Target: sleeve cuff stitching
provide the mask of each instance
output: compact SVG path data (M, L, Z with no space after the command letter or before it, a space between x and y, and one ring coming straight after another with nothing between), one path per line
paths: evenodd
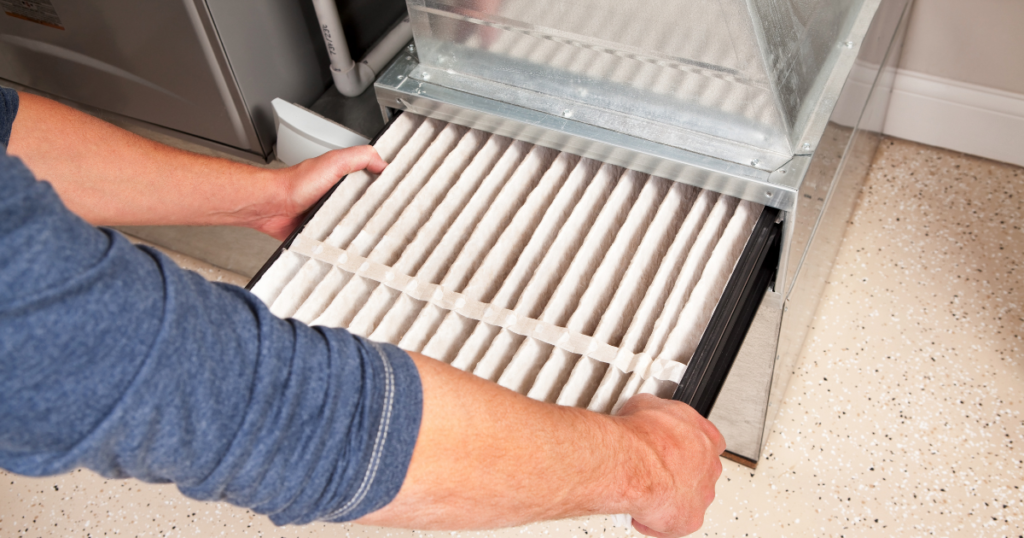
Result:
M325 520L333 520L344 516L352 511L364 500L372 485L380 463L390 425L395 393L394 371L386 354L375 342L368 342L378 354L384 366L385 382L385 404L374 445L370 462L363 480L355 494L346 504L323 518Z

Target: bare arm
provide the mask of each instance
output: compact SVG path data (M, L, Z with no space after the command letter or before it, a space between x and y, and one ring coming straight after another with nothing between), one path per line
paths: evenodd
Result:
M439 362L411 352L420 372L424 393L423 422L405 482L398 496L386 507L361 519L360 523L426 529L463 529L503 527L537 521L593 514L631 513L637 530L653 536L677 536L697 531L714 496L714 484L721 472L719 457L725 444L714 426L686 405L645 395L630 400L620 416L611 417L577 409L537 402Z
M398 496L386 507L361 519L365 523L426 529L490 528L589 514L631 513L639 531L655 536L679 536L699 529L722 467L718 459L725 444L712 425L687 406L647 396L633 399L618 418L537 402L439 362L413 353L424 387L423 421L406 480ZM283 239L307 208L344 174L363 168L377 173L386 165L370 147L339 150L286 169L270 170L186 152L145 139L50 100L23 93L8 152L23 159L36 176L51 182L67 206L88 221L98 225L212 224L249 226Z
M45 98L21 92L19 110L14 123L8 153L22 159L38 178L50 181L68 208L94 225L229 225L248 226L278 238L284 238L298 223L303 212L345 174L366 168L373 173L379 173L386 165L370 146L338 150L285 169L272 170L180 150L146 139L76 110Z

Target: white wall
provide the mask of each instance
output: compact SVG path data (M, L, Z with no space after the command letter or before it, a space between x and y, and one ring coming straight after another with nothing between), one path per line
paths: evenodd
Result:
M912 14L900 67L906 70L1024 95L1024 0L916 0Z
M887 134L1024 166L1024 0L915 0L903 53L885 129Z

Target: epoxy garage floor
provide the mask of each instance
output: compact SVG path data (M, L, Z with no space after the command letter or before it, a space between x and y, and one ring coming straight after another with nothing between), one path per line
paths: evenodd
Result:
M1024 169L898 140L884 140L846 236L763 457L756 472L727 461L715 501L698 536L1014 536L1024 535L1024 361L1022 354L1024 279L1020 273L1024 247ZM205 536L372 537L451 536L350 525L317 525L277 528L264 518L228 505L202 503L183 498L173 486L146 485L132 480L104 480L85 470L66 475L39 479L2 474L0 485L0 536ZM586 538L623 536L637 533L613 527L609 517L590 517L459 536L505 536L536 535ZM182 257L178 263L202 270L210 279L245 280Z

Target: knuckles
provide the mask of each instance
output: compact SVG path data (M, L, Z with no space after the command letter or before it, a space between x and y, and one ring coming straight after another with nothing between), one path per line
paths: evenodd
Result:
M651 490L642 495L647 508L645 517L639 518L648 532L656 536L681 536L695 532L703 525L705 512L715 499L715 484L724 470L719 455L724 451L725 443L717 428L684 403L664 400L650 395L638 395L625 404L619 413L650 449L660 463L655 467Z

